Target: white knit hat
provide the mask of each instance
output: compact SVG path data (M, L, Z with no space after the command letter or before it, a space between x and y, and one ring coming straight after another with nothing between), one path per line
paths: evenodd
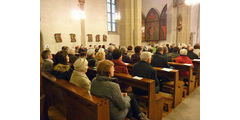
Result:
M181 49L180 51L180 55L185 55L186 57L187 53L187 50L185 49Z
M80 58L76 60L73 65L75 70L78 71L83 71L87 68L88 64L88 61L84 58Z

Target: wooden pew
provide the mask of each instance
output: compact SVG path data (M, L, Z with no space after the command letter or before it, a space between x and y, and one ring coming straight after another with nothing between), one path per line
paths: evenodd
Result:
M192 66L187 65L183 63L169 62L168 63L169 65L174 67L176 69L180 71L187 71L189 72L189 76L185 77L180 75L179 78L180 80L187 79L188 79L188 84L189 86L187 88L187 92L188 96L194 89L195 83L195 76L193 76L193 70Z
M181 81L179 81L179 74L178 70L173 70L168 72L164 70L163 69L163 68L156 67L152 67L157 71L157 75L159 76L166 77L170 79L173 79L173 81L168 84L171 88L170 89L172 88L173 89L169 91L165 91L163 92L171 93L172 95L173 104L172 107L174 108L182 102L182 95L183 87ZM127 66L130 74L131 70L132 72L133 66L132 64L128 64L128 66Z
M192 61L194 66L193 71L193 73L196 77L196 86L195 84L196 87L200 86L200 59L193 59Z
M72 84L71 84L65 80L55 78L54 76L49 73L44 73L43 71L42 76L43 83L44 89L44 91L46 95L46 102L44 107L44 111L48 111L48 107L50 106L54 106L56 108L65 116L67 120L110 120L109 103L108 99L99 97L92 95L86 90ZM47 114L47 112L44 113ZM49 115L44 115L47 116Z
M194 66L193 70L193 74L196 75L196 80L195 87L201 86L200 85L200 59L193 59L192 61ZM172 59L175 63L175 59L177 58L172 58Z
M162 118L162 110L163 106L164 94L161 93L157 94L155 92L155 81L151 79L144 78L141 80L133 79L133 77L131 75L122 73L114 73L114 77L117 77L119 81L120 81L128 85L139 88L145 90L149 92L149 96L145 96L143 97L144 101L148 103L148 111L147 109L148 116L150 120L161 120ZM89 69L89 73L93 75L96 75L96 69L90 68Z

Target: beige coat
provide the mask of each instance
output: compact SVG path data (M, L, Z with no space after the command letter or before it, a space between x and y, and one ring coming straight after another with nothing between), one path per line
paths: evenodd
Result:
M74 70L71 77L70 82L71 83L75 85L85 89L89 91L90 91L91 86L91 82L88 78L84 72L81 72Z

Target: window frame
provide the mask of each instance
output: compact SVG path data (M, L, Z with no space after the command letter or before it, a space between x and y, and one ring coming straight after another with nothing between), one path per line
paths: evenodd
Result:
M112 15L116 15L117 9L116 0L109 0L111 2L108 2L108 0L107 1L107 28L108 33L118 34L117 33L117 21L116 16L114 16ZM115 8L115 11L112 10L112 6L116 7ZM114 23L115 25L115 31L113 31L114 27L113 29ZM110 5L110 12L109 12L108 5ZM109 32L109 23L111 28ZM110 13L110 22L108 19L109 19L109 15ZM113 21L114 19L113 17L115 17L115 21L116 22ZM114 3L112 2L114 1Z

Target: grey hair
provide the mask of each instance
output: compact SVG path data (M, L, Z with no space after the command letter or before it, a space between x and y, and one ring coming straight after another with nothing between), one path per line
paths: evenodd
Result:
M152 55L150 52L142 52L141 56L140 54L140 59L143 61L148 61L146 60L151 59Z

